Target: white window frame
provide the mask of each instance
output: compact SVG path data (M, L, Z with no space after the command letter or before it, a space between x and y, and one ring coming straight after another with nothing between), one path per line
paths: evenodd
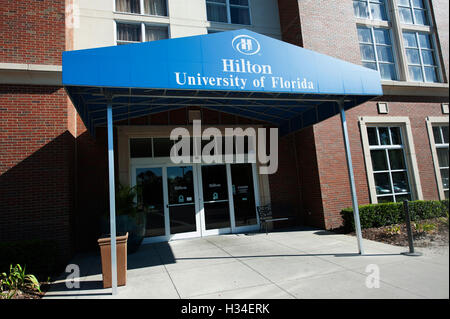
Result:
M168 38L169 39L171 38L170 25L168 24L151 23L145 22L141 22L125 20L114 20L114 41L115 45L118 45L118 42L125 43L136 43L147 42L146 40L145 42L146 34L146 27L153 27L151 26L158 27L167 28ZM140 25L141 27L141 41L139 42L118 40L117 35L117 24L131 24Z
M394 40L392 30L390 27L382 27L371 25L361 24L357 24L357 28L366 28L370 29L371 36L373 43L360 42L358 38L358 43L359 45L363 44L372 46L374 50L375 60L376 66L377 64L377 69L381 77L380 66L379 68L380 62L378 58L377 46L383 46L387 47L390 46L392 51L393 63L385 62L381 62L381 64L393 64L395 72L395 79L385 81L396 81L400 78L397 58L396 49L394 45ZM377 44L375 40L375 36L374 29L383 29L388 31L390 39L391 44L389 45L381 44ZM363 60L363 58L361 55L361 62L373 63L373 61Z
M417 83L442 83L441 70L439 62L439 59L437 55L436 47L436 43L434 37L432 33L414 30L404 29L402 31L402 40L404 44L405 61L406 65L406 71L409 81ZM413 49L419 51L419 55L420 65L422 72L423 77L423 81L416 81L412 79L409 73L409 66L419 66L419 65L415 64L411 64L408 62L407 53L406 54L407 49ZM437 82L426 82L425 66L429 67L432 65L424 65L422 54L422 50L427 51L432 51L433 56L435 61L435 65L433 66L435 69ZM404 33L413 33L415 36L417 47L415 48L406 46L406 44L403 38ZM425 34L429 36L430 41L432 49L422 48L420 44L419 33Z
M381 1L383 0L352 0L352 4L356 1L361 2L365 2L367 6L368 10L368 18L360 17L353 15L358 19L362 19L366 20L379 21L387 22L391 21L391 18L390 13L388 9L388 1L390 0ZM383 2L384 2L384 6L385 12L387 19L385 20L374 19L371 12L371 2L374 2L372 1Z
M427 129L430 145L433 162L434 166L436 181L438 188L439 197L441 200L445 200L445 195L440 170L441 168L439 164L437 152L437 147L434 138L433 130L433 126L440 126L449 125L449 116L444 116L440 117L426 117L426 123ZM439 144L439 146L450 148L448 143L446 144Z
M234 25L250 26L254 23L252 23L251 0L248 0L248 6L236 5L232 5L230 4L230 0L226 0L226 3L223 4L217 3L214 4L226 6L227 12L227 22L211 21L209 19L208 22L213 23L225 24ZM231 21L231 6L236 7L244 8L248 8L249 16L249 25L245 24L233 23ZM207 8L208 1L209 2L214 2L214 0L209 1L205 0L205 8ZM206 15L206 16L208 20L207 14Z
M423 0L424 5L424 9L413 7L413 0L408 0L410 6L408 7L405 6L400 4L398 0L397 1L397 7L399 14L399 21L402 25L409 26L413 25L416 26L420 26L431 27L433 22L432 21L431 17L430 6L428 0ZM400 8L407 8L411 10L413 22L412 24L408 23L402 21L400 17ZM425 11L426 17L428 21L428 25L418 24L416 23L416 19L414 10L415 8L419 10Z
M371 150L368 138L367 127L376 126L396 126L400 127L401 131L405 160L407 174L410 187L411 200L422 200L423 196L414 144L410 121L408 117L391 117L385 116L373 117L365 116L363 117L359 117L359 122L362 140L363 150L366 168L370 199L373 204L378 203L374 174L370 150Z
M144 0L139 0L140 9L140 13L136 13L117 11L116 8L116 0L112 0L113 2L113 13L120 14L139 15L151 17L169 17L169 11L168 0L165 0L166 4L166 15L156 15L146 14L144 11Z

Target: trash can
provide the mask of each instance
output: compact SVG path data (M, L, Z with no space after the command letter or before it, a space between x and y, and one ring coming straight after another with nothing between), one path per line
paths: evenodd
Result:
M127 259L127 247L128 231L125 235L121 236L116 236L116 246L117 268L117 286L126 286ZM112 288L111 267L111 241L109 236L98 239L98 243L100 248L102 269L103 284L103 288Z

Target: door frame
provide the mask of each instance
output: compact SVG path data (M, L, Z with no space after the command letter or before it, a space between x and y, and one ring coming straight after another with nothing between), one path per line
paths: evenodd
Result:
M255 225L241 226L236 227L235 222L234 205L232 188L231 165L236 164L248 164L252 165L252 172L254 193L255 207L260 206L260 198L257 168L256 163L214 163L210 164L202 163L190 163L186 164L182 163L178 164L171 162L170 157L162 157L158 158L130 158L130 171L129 182L131 186L136 186L136 168L161 168L162 170L165 224L165 235L152 237L144 237L143 244L190 238L196 238L223 234L236 233L240 233L258 230L260 226L260 221L257 212L255 211L257 222ZM196 224L197 231L175 234L170 234L170 214L168 204L168 194L167 171L167 167L178 167L180 166L191 166L193 170L195 214ZM230 224L231 227L216 229L206 230L205 223L201 167L204 165L226 165L229 204Z

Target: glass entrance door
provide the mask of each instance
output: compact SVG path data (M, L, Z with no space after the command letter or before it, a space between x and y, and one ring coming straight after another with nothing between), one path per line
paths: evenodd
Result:
M229 193L227 173L227 169L226 165L203 165L201 168L201 172L199 182L202 193L200 203L202 226L202 234L214 234L231 232L230 206L229 199Z
M136 201L139 210L143 210L147 218L146 227L146 242L155 242L159 241L254 230L258 229L258 220L256 212L259 197L256 179L256 169L254 164L214 164L210 165L198 164L177 166L164 164L151 166L137 162L132 169L132 185L136 185L138 190Z
M167 169L167 182L168 204L167 203L170 226L170 232L171 238L181 237L200 236L200 231L199 222L197 214L198 209L197 200L198 199L195 182L195 171L193 166L169 166ZM183 232L184 236L172 236Z

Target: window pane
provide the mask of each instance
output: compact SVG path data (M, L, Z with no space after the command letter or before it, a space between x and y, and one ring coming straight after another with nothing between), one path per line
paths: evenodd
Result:
M398 0L398 4L400 5L409 7L410 5L409 0Z
M116 11L120 12L135 13L140 13L140 0L116 0Z
M357 28L358 32L358 36L359 42L364 43L373 43L370 29L368 28L363 27L359 27Z
M449 170L448 168L446 169L442 169L440 170L441 174L442 182L444 190L449 188Z
M402 145L401 135L400 128L398 127L392 127L390 128L391 132L392 144L395 145Z
M422 25L428 25L428 20L426 15L426 11L422 10L414 10L415 18L415 24Z
M375 173L374 176L376 188L376 193L379 195L392 193L392 191L389 177L389 173Z
M449 199L449 190L445 190L447 191L444 191L445 199Z
M170 155L170 151L173 145L174 145L174 141L169 139L170 138L153 138L154 156L157 157L169 157Z
M437 78L436 69L435 67L425 67L425 76L426 82L437 82Z
M418 35L420 46L422 48L426 48L430 49L432 48L431 44L431 40L429 35L428 34L420 33Z
M375 56L374 49L372 45L368 45L362 44L360 46L361 56L363 60L375 61Z
M419 64L420 66L420 61L419 50L417 49L406 49L407 61L408 59L408 64Z
M130 157L133 158L152 157L152 149L151 138L133 138L131 139L130 140Z
M391 196L381 196L383 197L378 197L377 199L379 204L380 203L384 203L393 202L393 197Z
M408 67L409 71L409 74L412 80L414 81L418 81L422 82L423 80L422 70L420 66L410 66Z
M371 155L373 170L376 171L381 171L388 170L388 166L387 161L386 154L385 150L371 150Z
M449 159L448 148L437 148L437 153L438 157L439 167L449 167Z
M379 129L378 127L379 132L379 136L381 144L382 145L390 145L389 132L388 128L384 127L380 127Z
M366 2L358 1L353 1L353 5L354 11L355 16L359 18L369 18L369 16Z
M449 143L449 126L443 126L442 129L442 131L444 139L444 143Z
M423 1L424 0L413 0L412 3L413 3L413 7L417 8L421 8L424 9L425 7Z
M242 24L249 25L250 23L250 19L249 10L248 8L236 7L230 6L231 23L238 24Z
M372 18L376 20L387 20L386 10L385 9L384 4L377 4L371 3L370 6L371 10Z
M369 145L378 145L376 129L375 127L370 127L368 128L367 128L369 143Z
M414 33L406 32L403 33L403 37L405 44L405 46L408 47L416 48L418 47L417 44L416 37Z
M165 235L164 201L163 192L162 168L138 168L136 171L137 199L137 205L138 211L146 213L146 236L150 237L153 236L161 236Z
M117 40L119 41L140 42L141 42L141 28L140 24L127 24L117 23Z
M380 69L380 74L382 79L385 80L396 80L396 73L394 64L381 64L379 65Z
M388 30L384 29L374 29L375 42L378 44L385 44L390 45L391 43L389 32Z
M441 144L443 143L441 135L440 127L436 126L434 128L433 126L433 131L434 139L436 144Z
M394 192L397 193L402 193L409 192L409 189L407 176L406 172L395 172L391 174L393 175L392 176L394 188Z
M161 16L166 16L167 14L166 4L166 0L144 0L144 12L145 14Z
M405 163L404 160L403 150L399 149L395 150L389 150L389 155L390 165L392 170L399 169L406 169Z
M223 5L217 5L215 4L207 3L207 17L209 21L222 22L228 22L227 13L227 7Z
M422 58L424 65L433 65L434 67L435 63L433 51L427 50L423 50L421 51L422 55Z
M230 0L230 4L233 5L237 5L248 6L248 0Z
M406 200L410 201L411 199L411 194L404 194L402 195L396 195L395 197L395 201L398 202L404 202L402 201Z
M145 41L155 41L165 39L169 38L168 37L168 30L167 28L153 27L147 26L146 28Z
M401 22L405 23L406 24L413 24L413 21L411 9L407 8L400 7L399 9L399 13Z
M367 68L368 68L375 70L379 70L377 69L377 65L378 64L374 63L363 62L363 66Z
M392 48L389 46L377 46L377 56L379 61L384 62L389 62L393 63L394 61L392 52Z

